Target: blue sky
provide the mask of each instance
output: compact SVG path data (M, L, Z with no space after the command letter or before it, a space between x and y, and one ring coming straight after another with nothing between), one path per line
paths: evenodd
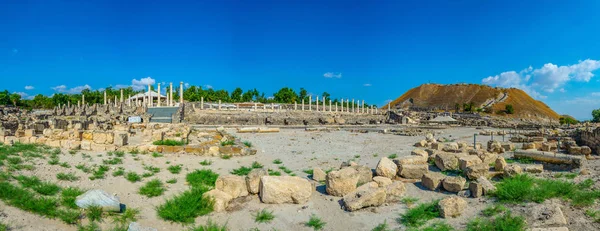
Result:
M568 113L582 119L591 117L591 109L600 108L600 60L599 1L326 1L322 0L232 1L110 1L2 0L0 4L0 77L3 81L0 88L30 96L40 93L50 95L56 92L74 92L86 87L97 89L109 86L137 85L147 82L179 82L232 90L238 86L244 89L257 88L270 94L285 86L296 89L303 87L318 95L327 90L333 97L355 98L382 105L409 89L424 83L484 83L497 86L522 88L560 113Z

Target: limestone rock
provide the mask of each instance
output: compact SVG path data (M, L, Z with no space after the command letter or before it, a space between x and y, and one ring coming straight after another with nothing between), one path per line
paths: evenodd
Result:
M326 177L326 173L321 168L315 167L314 169L313 167L313 172L312 176L313 180L320 182L325 181Z
M386 195L386 202L397 202L401 200L401 199L404 195L406 191L406 188L403 182L399 181L396 181L391 184L386 186L385 189Z
M427 133L425 137L426 141L429 142L433 142L435 140L433 134L431 133Z
M541 164L535 164L533 165L529 165L525 166L525 172L532 173L542 173L543 171L543 165Z
M240 197L249 195L248 191L248 187L247 187L245 178L243 176L231 175L226 176L219 176L215 183L215 188L224 192L230 195L234 199Z
M426 140L422 140L418 142L413 146L418 147L427 147L427 142Z
M359 177L358 173L355 169L351 168L344 168L338 171L333 171L329 172L326 176L326 191L329 195L341 197L355 190L358 183Z
M386 198L386 191L382 188L362 187L344 196L343 200L345 209L349 211L355 211L362 208L374 206L380 206L385 202Z
M466 179L462 177L458 176L448 176L445 178L444 179L442 184L444 189L450 192L457 192L462 191L466 182Z
M512 164L510 165L506 165L508 166L504 168L504 176L507 177L511 177L522 173L523 171L521 167L518 165Z
M469 191L471 191L471 196L475 198L478 198L482 196L483 194L483 189L480 182L475 181L471 181L469 185Z
M423 157L427 159L429 155L428 152L422 149L414 149L411 153L411 155L415 156L419 156Z
M536 147L535 143L523 143L522 148L522 149L526 150L531 149L536 149Z
M250 194L257 194L259 193L260 179L262 176L268 176L268 174L267 170L261 168L259 169L254 169L250 171L245 180L246 180L247 189Z
M431 190L437 190L442 184L442 182L446 176L438 172L429 172L426 174L424 174L421 180L421 184L425 187Z
M479 153L478 156L482 161L482 163L489 165L492 163L496 163L495 162L499 155L487 152L481 152L483 153Z
M451 170L457 170L459 166L459 162L455 155L450 154L446 153L438 153L435 159L435 163L438 168L442 171Z
M397 170L397 165L391 160L386 157L382 157L384 158L381 158L377 165L376 170L376 174L383 177L392 178L396 175L398 168Z
M482 176L486 176L489 172L489 165L483 164L476 164L478 165L473 165L466 168L465 171L465 175L470 179L476 179Z
M503 172L505 167L507 166L507 162L505 161L504 157L498 157L495 162L495 163L494 167L495 171Z
M570 230L566 227L547 227L545 228L533 228L529 230L531 231L568 231Z
M392 184L392 180L391 179L386 177L377 176L373 178L373 181L378 184L379 187L384 187L388 185Z
M428 164L427 162L427 158L425 157L414 155L410 155L412 156L405 156L401 157L398 159L394 160L398 166L403 165L413 165Z
M505 150L504 149L499 141L491 141L491 139L488 143L488 151L494 153L504 153Z
M202 196L210 198L214 201L213 210L215 212L221 212L226 211L227 206L228 207L229 203L233 198L228 194L222 191L217 189L214 189L207 192Z
M357 172L359 177L358 184L364 184L372 181L373 176L373 172L372 169L366 166L362 165L357 165L349 167L352 168Z
M529 224L531 224L531 227L563 226L567 226L567 221L561 209L559 204L554 202L554 200L548 201L542 204L536 205L530 208L527 219Z
M482 192L483 195L487 195L487 194L496 190L496 188L487 178L482 176L477 179L477 183L481 186L483 191Z
M405 178L410 179L420 179L424 174L428 173L429 169L428 168L429 166L424 164L418 165L410 165L406 164L404 165L400 165L399 168L398 175Z
M466 156L459 158L459 165L461 170L465 171L467 167L474 165L481 164L482 162L482 160L477 156L471 155L467 155L469 156Z
M119 198L99 189L93 189L95 190L90 190L85 193L81 195L76 197L75 203L78 207L86 209L91 206L97 206L101 207L105 211L119 212L121 209Z
M450 196L439 201L440 214L443 218L456 217L460 216L463 213L467 206L467 202L463 199L457 196Z
M262 176L260 183L260 198L263 203L272 204L292 203L297 204L302 204L307 202L310 198L314 190L312 184L307 180L299 177L285 176Z

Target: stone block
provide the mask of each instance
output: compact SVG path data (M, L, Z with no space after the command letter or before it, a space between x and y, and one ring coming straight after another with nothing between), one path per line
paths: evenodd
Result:
M120 132L115 132L114 135L114 145L115 145L119 147L124 146L128 144L128 133Z
M455 196L450 196L439 201L440 215L444 218L448 218L452 217L452 218L460 216L463 213L467 206L467 202L463 199L459 197Z
M230 195L233 199L249 195L249 192L248 192L245 178L241 176L231 175L225 176L219 176L215 183L215 188L224 192Z
M263 203L272 204L292 203L297 204L304 204L309 200L314 190L314 188L308 180L299 177L285 176L262 176L260 182L260 198Z
M326 191L329 195L341 197L355 190L357 186L359 179L359 174L355 169L351 168L344 168L338 171L332 171L327 174L326 179Z
M404 165L399 165L398 175L405 178L410 179L421 179L423 175L428 173L429 169L428 168L429 166L425 164L413 165L406 164Z
M396 164L391 160L386 157L382 157L384 158L381 158L377 165L376 170L376 174L379 176L387 177L388 178L392 178L397 174L398 168Z
M440 153L436 155L435 162L436 166L442 171L451 170L457 170L459 167L459 163L458 159L455 155L447 153Z
M477 156L471 155L467 155L469 156L466 156L459 158L459 164L461 171L462 169L464 172L467 167L479 164L483 163L482 162L482 160Z
M421 179L421 184L425 187L431 190L437 190L442 184L443 180L446 176L438 172L427 172L429 173L423 175Z
M524 172L533 173L542 173L544 168L542 164L535 164L533 165L526 165L524 169L526 171Z
M472 165L466 168L465 170L465 174L470 180L476 179L482 176L486 176L489 172L489 165L483 164L479 164L475 165Z
M469 185L469 189L471 192L471 196L475 198L478 198L482 196L483 194L483 189L480 183L476 181L471 181Z
M462 190L463 190L464 186L466 182L466 179L462 177L458 176L449 176L445 177L442 184L444 189L450 192L454 192L456 193Z
M24 132L24 136L27 137L31 137L35 135L35 130L33 129L26 129Z
M505 167L507 166L507 162L505 161L504 157L498 157L495 162L494 167L495 171L503 172Z

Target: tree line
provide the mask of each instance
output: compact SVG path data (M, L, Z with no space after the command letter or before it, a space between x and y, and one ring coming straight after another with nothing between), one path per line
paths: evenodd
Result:
M249 89L245 91L239 87L235 88L231 93L224 89L216 90L212 88L204 89L200 86L191 86L183 90L183 96L186 101L193 102L199 102L203 97L205 102L218 102L219 100L224 103L238 103L247 102L292 104L296 101L299 105L304 99L305 104L309 104L309 92L305 89L301 87L297 93L293 88L286 87L282 88L270 96L266 96L265 92L261 92L256 89ZM85 89L79 93L72 94L60 93L56 93L50 96L39 94L30 99L24 99L18 93L10 93L8 90L0 91L0 105L8 105L33 109L50 109L60 105L77 105L78 101L81 101L83 94L85 97L85 103L89 105L94 104L102 104L104 101L104 91L106 91L107 99L112 101L116 96L119 101L121 89L123 90L124 100L133 95L146 92L148 90L135 90L131 87L119 89L111 87L108 87L103 90L95 90ZM326 105L331 99L333 105L341 105L341 99L335 98L334 100L329 93L324 92L319 96L321 105L324 96L327 100ZM176 102L179 98L179 88L173 87L173 100ZM368 107L377 105L361 105L362 102L355 101L354 106L356 107L359 105ZM316 95L312 95L312 101L316 102ZM344 99L344 106L348 105ZM150 88L154 91L154 85ZM170 87L167 87L167 93ZM165 91L160 93L164 95ZM350 102L351 107L353 102Z

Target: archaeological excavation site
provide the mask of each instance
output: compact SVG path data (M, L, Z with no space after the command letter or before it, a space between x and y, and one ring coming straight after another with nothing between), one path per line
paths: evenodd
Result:
M536 115L522 118L442 109L446 107L409 95L426 88L443 86L423 86L382 107L372 107L359 100L332 100L317 97L291 103L234 103L186 98L183 84L174 92L171 84L170 91L161 93L150 88L128 96L121 91L105 92L93 102L86 102L86 94L73 96L73 100L50 109L30 109L10 106L0 107L0 221L4 230L292 230L469 230L520 230L543 231L600 230L600 159L600 129L594 123L560 124L554 111L545 114L534 108L515 107L516 114ZM514 89L474 103L476 107L486 108L516 101ZM464 85L446 87L473 87Z

